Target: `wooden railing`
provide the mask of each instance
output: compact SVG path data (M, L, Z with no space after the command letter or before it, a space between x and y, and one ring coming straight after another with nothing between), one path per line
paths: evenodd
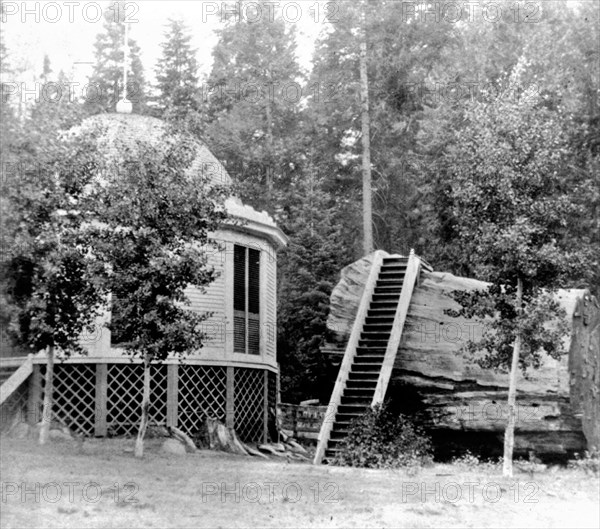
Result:
M27 358L22 363L14 373L5 381L0 386L0 405L2 405L19 386L31 375L33 368L33 355L29 354Z
M342 363L340 367L334 388L326 414L321 427L316 453L314 459L314 464L320 464L324 456L334 422L337 411L349 372L351 368L370 303L373 290L379 275L384 256L388 254L378 249L374 254L371 268L360 302L349 339L347 343Z
M383 403L393 369L402 334L414 288L415 283L419 275L420 267L420 259L415 255L413 250L411 250L408 261L401 292L393 323L392 329L386 350L381 370L373 398L372 402L372 406Z

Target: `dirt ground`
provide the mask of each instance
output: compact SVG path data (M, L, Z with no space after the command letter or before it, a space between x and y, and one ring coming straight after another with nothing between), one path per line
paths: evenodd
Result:
M3 529L22 528L192 527L196 528L289 527L562 527L584 528L600 526L599 480L578 470L551 468L540 474L519 473L509 482L498 474L449 465L436 465L411 476L404 472L315 466L282 460L268 461L207 451L179 456L162 454L157 440L147 440L144 460L134 459L132 440L90 440L74 443L59 442L40 448L34 441L1 438L0 477L1 482L0 525Z

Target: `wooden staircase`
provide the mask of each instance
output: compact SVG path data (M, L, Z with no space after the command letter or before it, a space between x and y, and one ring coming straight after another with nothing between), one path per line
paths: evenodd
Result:
M347 436L352 421L365 413L370 406L383 402L399 345L414 286L422 266L432 269L411 252L409 257L396 255L384 256L383 252L376 252L369 278L366 284L350 338L348 342L338 377L321 431L314 463L318 464L333 458Z

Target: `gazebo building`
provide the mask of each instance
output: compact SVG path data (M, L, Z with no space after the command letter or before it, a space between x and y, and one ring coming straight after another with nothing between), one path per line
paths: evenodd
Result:
M276 286L277 252L287 244L287 238L266 212L258 212L233 196L224 203L230 216L240 221L224 225L210 237L219 242L219 247L208 247L209 263L221 273L203 292L190 286L187 293L191 303L190 309L213 314L204 322L202 330L208 336L204 347L181 360L174 358L152 367L150 423L176 426L193 437L206 416L217 419L234 428L241 439L247 442L263 442L269 439L269 426L276 409L278 370L276 354ZM54 414L56 419L85 436L131 435L136 433L139 424L142 393L143 367L140 360L132 361L114 341L104 321L98 321L94 333L82 336L82 344L88 352L88 356L73 356L55 364ZM134 154L140 143L152 142L158 150L166 132L172 134L165 123L155 118L132 114L103 114L86 119L74 133L85 134L92 130L101 131L98 141L100 152L112 163L118 164L122 145ZM39 420L43 397L45 358L42 354L29 358L20 369L23 383L9 400L26 407L32 421ZM205 145L198 141L196 146L197 156L188 171L206 176L215 184L231 184L230 176ZM26 363L31 363L31 372L28 376Z

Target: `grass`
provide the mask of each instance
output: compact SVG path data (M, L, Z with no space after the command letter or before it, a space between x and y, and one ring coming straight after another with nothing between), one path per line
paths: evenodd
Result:
M141 461L133 458L133 440L87 440L82 443L55 443L40 448L34 441L2 438L0 442L0 479L2 483L2 502L0 506L0 526L4 529L33 527L37 528L124 527L130 528L175 527L213 528L254 527L499 527L596 527L600 525L598 479L580 470L554 467L532 477L525 473L518 473L513 480L504 480L494 469L436 464L411 476L401 471L355 469L262 460L207 451L185 456L165 455L160 450L160 440L146 441L146 455Z

